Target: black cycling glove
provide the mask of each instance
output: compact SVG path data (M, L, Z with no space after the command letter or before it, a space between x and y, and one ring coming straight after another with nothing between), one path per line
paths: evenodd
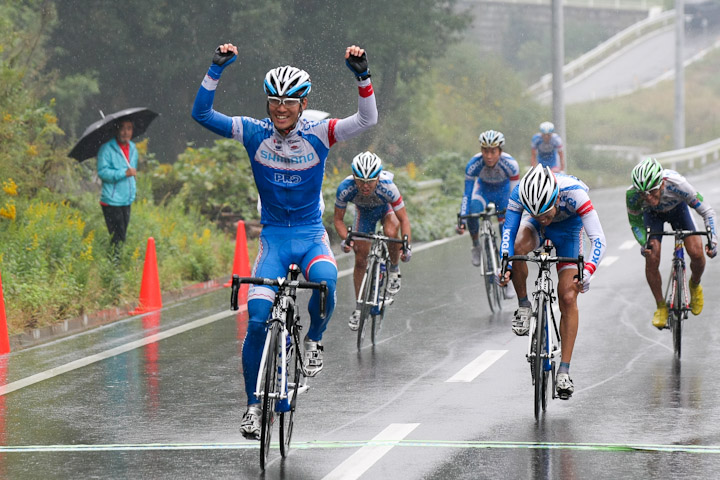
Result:
M371 77L368 65L368 62L366 53L364 53L360 56L350 55L348 59L346 59L346 64L350 70L351 70L358 80L364 80Z

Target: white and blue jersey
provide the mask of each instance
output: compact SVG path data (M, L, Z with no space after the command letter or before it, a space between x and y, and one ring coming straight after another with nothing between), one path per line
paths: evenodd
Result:
M551 169L560 167L559 151L561 151L563 147L563 142L560 136L556 133L551 134L549 142L544 142L541 133L537 133L532 137L531 144L531 148L537 152L537 159L538 163L544 166L550 167Z
M349 202L356 205L356 212L353 230L362 233L374 233L378 221L382 220L388 213L399 210L405 206L403 199L397 186L393 181L393 173L383 170L380 174L376 188L371 194L366 196L361 194L352 175L345 178L337 188L335 206L339 209L346 209Z
M320 340L334 309L337 268L322 221L321 190L327 156L330 148L336 143L356 136L377 122L377 107L370 79L358 81L358 112L346 118L311 121L301 118L286 136L277 131L269 118L260 120L245 116L229 117L213 109L214 94L219 80L218 70L211 67L204 79L195 99L192 112L193 118L206 128L220 135L242 142L248 153L261 204L261 222L264 226L260 239L260 247L252 274L259 277L276 278L285 276L291 263L299 265L308 281L328 283L328 293L325 318L321 317L319 295L317 291L312 294L308 308L312 320L306 336L315 342ZM266 329L266 322L270 313L276 290L265 286L254 286L249 290L248 301L249 324L242 352L245 386L249 404L260 401L253 396Z
M506 209L510 193L519 181L519 164L509 153L502 152L498 161L492 168L485 164L482 153L477 153L467 164L465 172L465 187L460 212L462 216L471 213L479 213L485 210L487 203L494 202L498 211ZM467 220L468 229L471 234L476 234L479 230L479 221L475 217ZM502 221L503 215L497 217Z
M508 204L501 242L501 253L507 252L509 257L513 255L515 239L521 223L536 233L536 249L545 238L552 240L558 256L575 257L583 253L582 235L584 229L590 240L591 254L585 258L585 269L592 275L605 254L606 244L604 233L597 214L588 195L588 187L574 176L557 173L555 175L559 189L556 214L551 223L544 228L524 210L519 198L519 187L514 188ZM569 265L558 265L559 271Z

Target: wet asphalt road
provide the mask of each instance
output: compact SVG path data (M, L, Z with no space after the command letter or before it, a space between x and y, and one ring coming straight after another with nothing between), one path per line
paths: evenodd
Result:
M705 276L705 312L685 323L682 361L674 361L670 331L658 331L649 324L654 306L643 276L643 263L628 229L622 189L591 191L607 236L609 252L588 293L580 297L581 323L571 370L577 391L570 401L552 400L540 422L534 420L529 369L524 357L527 340L511 334L509 314L516 306L507 300L504 313L492 315L470 260L468 236L425 249L417 248L412 263L403 266L403 288L388 311L380 342L359 352L345 322L352 308L350 275L339 280L338 308L325 337L326 367L300 399L293 451L284 461L274 448L267 471L260 472L258 443L244 440L237 429L246 401L241 382L240 346L247 325L244 316L227 311L227 289L167 308L158 314L134 318L57 342L10 354L0 368L1 383L16 390L0 395L0 478L127 478L180 479L213 478L320 479L324 478L403 479L492 478L717 478L720 473L720 384L716 365L720 362L717 283L720 279L719 260L709 261ZM497 359L468 383L446 381L482 354ZM709 200L720 198L719 172L692 179ZM669 269L669 250L664 251L663 272ZM339 260L341 272L349 266L347 257Z

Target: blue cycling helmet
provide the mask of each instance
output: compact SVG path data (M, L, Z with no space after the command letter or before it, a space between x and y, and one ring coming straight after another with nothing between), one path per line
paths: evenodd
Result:
M311 80L309 74L303 70L290 66L283 66L271 70L266 74L264 82L264 89L266 94L270 96L301 98L307 97L311 90Z

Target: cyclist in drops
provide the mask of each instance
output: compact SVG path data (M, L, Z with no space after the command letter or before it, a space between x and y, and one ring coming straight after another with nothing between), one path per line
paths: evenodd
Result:
M292 66L277 67L269 71L264 78L267 118L257 119L245 116L227 116L213 109L214 94L223 70L237 59L238 48L230 43L224 43L217 48L210 67L196 96L192 112L193 118L206 128L222 136L240 141L246 148L261 201L261 221L263 228L260 238L259 252L253 268L252 276L275 278L285 276L290 263L299 265L305 278L314 282L327 282L328 294L326 317L321 319L319 292L314 292L308 306L311 324L304 339L305 354L304 365L311 377L323 369L323 350L321 339L334 310L337 268L322 221L320 203L325 164L329 149L337 142L353 138L377 123L378 114L365 51L354 45L347 48L344 55L346 64L358 80L358 112L346 118L309 121L299 117L307 107L312 84L308 72ZM261 410L254 392L266 331L266 324L277 289L252 285L248 294L249 324L243 345L242 360L248 407L241 423L241 432L246 438L260 439Z
M588 187L576 177L564 174L554 174L548 166L536 165L521 180L510 196L502 238L501 251L509 256L527 254L540 246L545 239L550 239L554 244L557 256L576 257L583 252L582 233L586 232L590 240L591 254L586 256L582 283L579 282L576 264L561 263L557 265L558 273L557 291L561 316L560 326L562 354L556 380L556 390L561 399L568 399L574 391L574 386L569 374L570 363L577 334L579 315L577 304L577 295L588 291L592 277L606 250L605 236L598 216L588 195ZM501 285L506 284L511 278L516 290L519 305L512 323L512 330L517 335L528 335L529 320L532 313L526 285L528 270L526 262L516 262L501 280Z
M700 193L681 175L675 171L663 168L655 158L646 158L632 169L632 185L626 192L626 203L629 220L633 234L641 246L641 251L646 263L645 272L647 281L657 306L652 321L653 326L661 329L666 326L669 312L663 296L661 275L659 271L662 236L651 236L649 240L649 249L645 249L647 232L646 228L650 227L651 231L662 231L666 222L670 224L673 229L692 230L696 229L689 207L695 209L703 218L705 225L712 230L712 250L705 246L705 253L712 259L717 253L716 214ZM690 258L691 276L689 280L690 308L694 315L700 314L704 305L703 291L700 282L705 266L705 259L703 255L702 240L696 236L691 236L684 239L685 248Z
M531 162L532 168L539 163L544 166L550 167L553 172L564 172L565 168L565 163L563 147L563 142L560 136L554 132L554 124L548 121L540 123L539 129L540 131L533 136L531 142Z
M465 215L484 211L488 203L493 202L498 210L506 210L510 193L515 187L519 180L519 164L510 154L503 152L505 137L500 131L489 130L482 133L479 137L481 151L471 158L466 167L465 174L465 188L460 211L461 215ZM466 228L469 230L472 242L471 256L473 265L477 267L481 264L481 247L479 243L479 219L471 218L456 227L457 234L462 235ZM498 215L499 228L501 236L505 215ZM511 297L514 293L508 289L504 289L506 297Z
M365 241L347 242L348 231L344 221L347 206L350 202L355 204L356 210L353 231L363 233L374 233L378 222L382 222L384 235L391 238L398 238L398 228L403 235L408 235L408 250L401 253L400 244L393 243L389 244L390 262L388 269L388 281L387 292L393 296L401 289L401 276L399 268L399 260L406 262L410 261L412 253L411 246L411 226L403 200L398 188L393 181L393 174L383 169L382 162L378 156L368 151L359 154L352 159L352 174L344 179L337 188L334 216L334 225L338 234L342 239L341 248L346 253L353 249L355 253L355 260L353 277L355 290L355 298L357 299L366 267L371 244ZM360 306L356 304L349 321L349 328L354 331L359 328Z

